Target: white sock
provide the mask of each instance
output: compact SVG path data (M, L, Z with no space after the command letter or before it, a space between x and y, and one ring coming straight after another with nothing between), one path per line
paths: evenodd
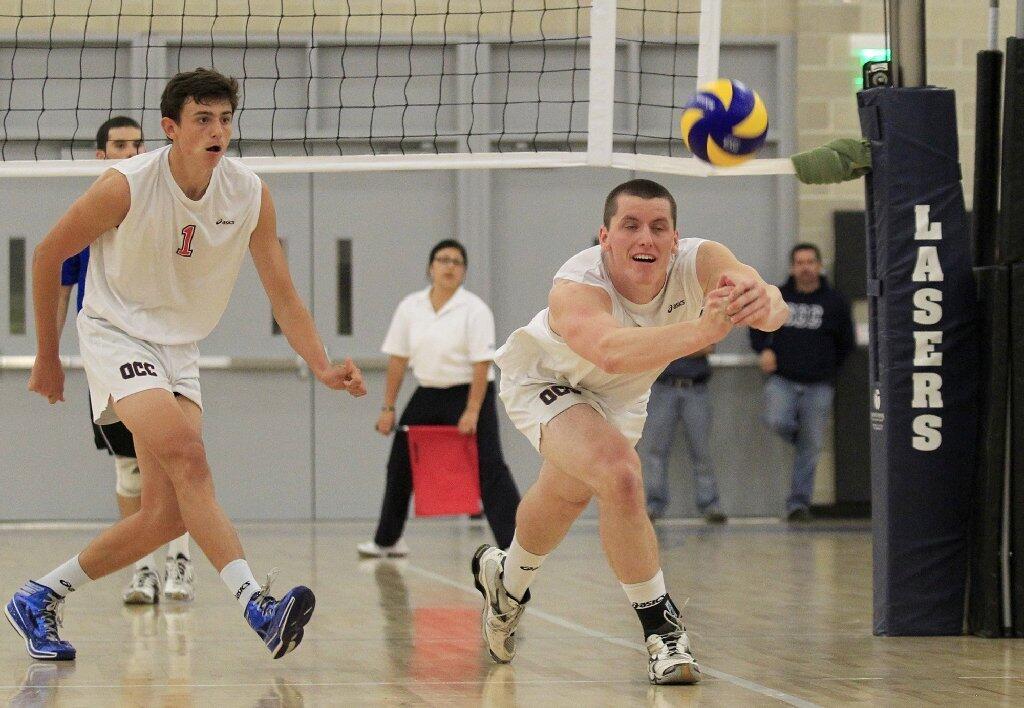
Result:
M635 609L658 600L663 596L667 594L663 572L660 568L655 575L649 580L644 582L632 584L621 583L627 597Z
M261 589L254 576L247 562L243 557L228 563L220 572L220 576L230 591L236 598L244 609L253 595Z
M189 560L191 559L190 550L190 535L186 533L169 543L167 549L167 559L176 559L180 555Z
M136 561L134 566L136 570L140 570L147 568L155 571L157 567L153 554L150 554Z
M508 549L503 572L503 583L508 593L514 598L521 600L524 596L535 575L548 555L537 555L529 552L519 544L517 536L514 536L513 540Z
M87 574L81 568L78 554L65 563L39 579L36 582L51 589L61 597L66 597L68 593L75 591L91 580Z

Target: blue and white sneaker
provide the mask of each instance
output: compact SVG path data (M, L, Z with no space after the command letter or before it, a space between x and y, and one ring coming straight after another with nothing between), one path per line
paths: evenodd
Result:
M273 577L272 573L263 589L252 596L243 612L247 621L264 642L274 659L278 659L295 649L302 640L305 626L311 618L315 604L315 595L308 587L298 586L290 590L278 600L268 594Z
M34 581L30 581L17 591L11 601L5 606L4 613L12 626L25 640L27 650L30 656L36 659L56 661L74 660L77 652L71 644L60 639L57 629L62 625L61 612L64 599L58 595L51 589Z

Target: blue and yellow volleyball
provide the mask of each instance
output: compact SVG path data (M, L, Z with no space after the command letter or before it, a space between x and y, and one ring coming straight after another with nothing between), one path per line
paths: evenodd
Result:
M758 94L740 81L725 79L718 79L700 87L698 92L685 104L681 119L681 134L686 145L697 158L716 166L734 166L749 160L763 144L767 136L768 116L764 103Z

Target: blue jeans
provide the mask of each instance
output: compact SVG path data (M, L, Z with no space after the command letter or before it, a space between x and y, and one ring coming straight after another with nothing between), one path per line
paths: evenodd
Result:
M657 516L662 515L669 504L669 488L667 468L677 422L682 420L695 480L696 506L701 513L719 507L719 494L710 454L710 432L712 417L711 399L706 382L685 388L677 388L661 382L654 382L647 408L648 414L639 448L644 478L648 512Z
M831 412L834 390L831 382L799 383L777 375L770 375L764 389L765 403L764 423L771 429L796 448L791 481L791 490L786 502L786 513L802 508L809 508L813 493L815 468L823 446L825 430Z

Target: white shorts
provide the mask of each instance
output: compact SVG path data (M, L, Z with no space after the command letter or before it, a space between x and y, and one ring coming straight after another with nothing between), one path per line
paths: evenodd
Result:
M543 427L558 415L574 405L588 404L625 436L633 447L639 442L647 416L645 403L636 408L628 409L613 406L599 396L586 389L573 388L564 383L546 382L531 380L514 380L502 374L499 395L513 424L531 443L539 452Z
M120 420L111 403L137 392L157 388L185 396L202 408L198 363L199 353L196 343L177 345L154 344L134 337L105 320L87 316L80 312L77 318L80 350L89 385L94 421L103 426Z

